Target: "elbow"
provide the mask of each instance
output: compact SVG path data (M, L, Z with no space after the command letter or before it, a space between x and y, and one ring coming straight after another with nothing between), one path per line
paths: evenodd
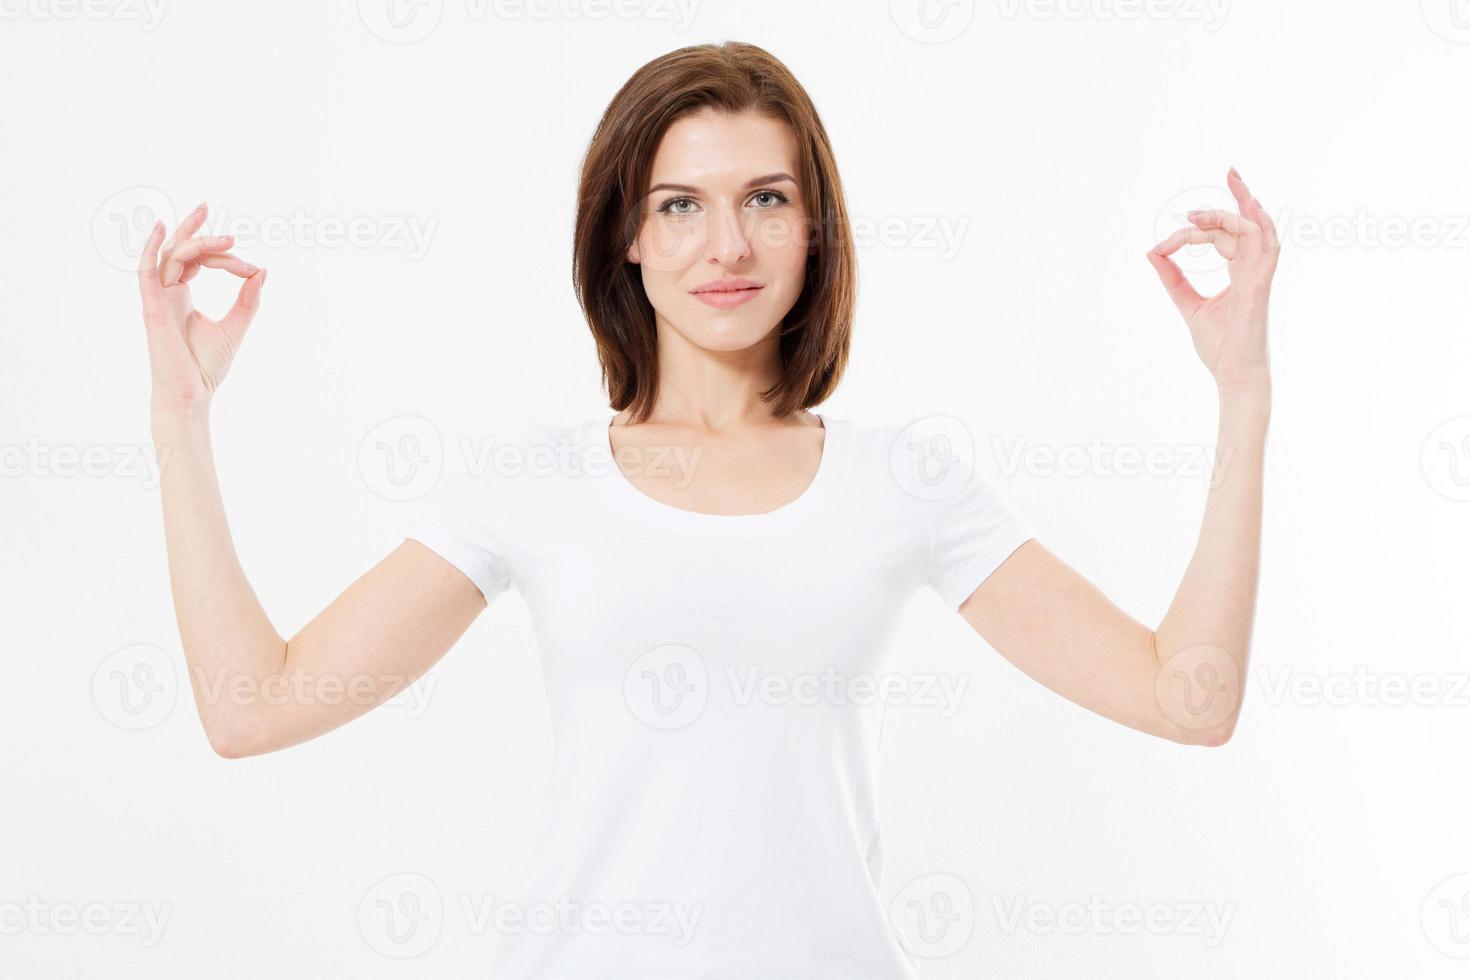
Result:
M216 755L220 758L229 760L245 758L251 755L251 753L238 749L233 746L228 744L222 745L211 741L211 745Z
M1157 634L1151 634L1151 651L1158 669L1153 679L1155 706L1152 728L1153 733L1180 744L1215 748L1225 746L1233 737L1243 702L1245 653L1234 656L1223 647L1209 644L1198 644L1180 649L1165 657L1160 656Z
M1228 730L1212 730L1208 732L1198 734L1194 737L1181 743L1198 747L1217 748L1225 746L1231 739L1234 731Z
M261 754L265 750L259 743L258 737L252 737L248 726L235 725L219 722L205 725L205 733L210 747L218 758L234 760Z
M1237 716L1232 716L1222 722L1209 727L1191 728L1172 726L1168 731L1158 733L1169 740L1184 745L1212 748L1222 747L1229 743L1235 733Z
M237 743L212 735L208 735L208 743L216 756L223 759L238 759L244 757L248 754L240 748Z
M244 758L255 754L246 747L242 740L234 737L211 731L206 732L210 747L218 758L233 760Z

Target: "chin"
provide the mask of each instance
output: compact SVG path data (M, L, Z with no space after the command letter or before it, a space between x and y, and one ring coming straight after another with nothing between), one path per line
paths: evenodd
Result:
M709 310L701 310L696 320L691 321L686 333L687 339L701 348L717 351L735 351L747 349L759 343L771 334L776 328L776 324L764 324L762 320L744 314L734 315L730 312L718 312L712 317Z

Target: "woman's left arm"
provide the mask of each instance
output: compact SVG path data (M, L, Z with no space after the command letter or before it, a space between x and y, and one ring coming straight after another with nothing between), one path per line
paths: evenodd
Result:
M1135 729L1185 744L1219 746L1231 738L1240 709L1248 662L1259 567L1264 457L1271 396L1267 343L1267 305L1281 243L1272 220L1232 168L1228 181L1241 213L1211 210L1190 213L1190 224L1151 249L1147 255L1188 326L1196 350L1218 384L1219 422L1214 471L1197 546L1172 602L1156 629L1150 630L1114 605L1091 583L1033 539L1022 545L960 607L961 614L990 645L1032 678L1077 704ZM1230 286L1214 297L1201 298L1169 256L1186 244L1210 243L1228 262Z

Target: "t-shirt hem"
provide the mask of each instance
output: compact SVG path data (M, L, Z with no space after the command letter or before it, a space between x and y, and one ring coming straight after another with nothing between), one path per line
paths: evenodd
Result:
M940 590L947 607L956 610L1025 542L1036 537L1035 533L1026 523L1012 520L990 534L986 547L975 555L951 576L951 583Z
M487 605L508 588L508 583L493 576L483 567L483 563L471 549L460 543L452 533L432 526L421 526L405 536L422 544L448 562L467 577L481 592Z

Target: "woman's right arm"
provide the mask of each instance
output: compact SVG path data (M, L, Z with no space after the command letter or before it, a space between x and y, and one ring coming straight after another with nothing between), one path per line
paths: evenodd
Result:
M194 237L207 215L203 204L181 224L167 247L161 222L155 226L141 255L139 274L152 375L151 430L160 465L164 524L173 600L196 703L211 747L226 759L256 755L297 744L338 727L388 699L418 678L443 656L487 604L479 588L457 568L417 541L407 540L356 581L288 641L271 624L241 568L231 540L214 465L208 423L210 398L222 381L256 310L266 273L229 253L231 237ZM202 268L219 268L245 279L233 308L218 322L195 311L186 285Z

